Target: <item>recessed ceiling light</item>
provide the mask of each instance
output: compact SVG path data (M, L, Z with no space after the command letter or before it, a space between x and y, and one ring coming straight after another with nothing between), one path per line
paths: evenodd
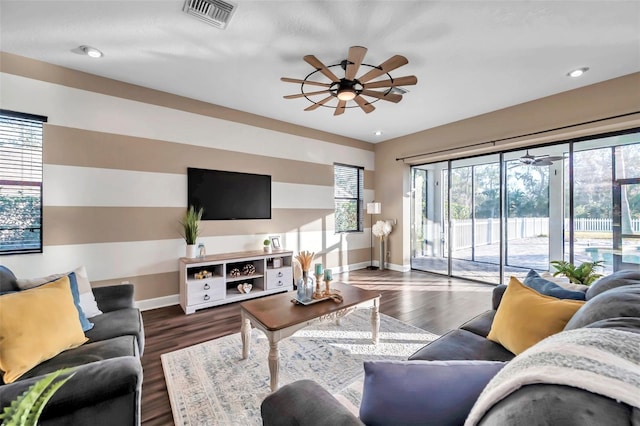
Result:
M589 70L589 68L587 67L583 67L571 71L567 73L567 76L574 78L582 76L583 74Z
M384 133L380 130L378 130L374 132L375 136L380 136Z
M85 45L81 45L78 49L82 53L92 58L99 58L103 56L103 53L99 50L90 46Z

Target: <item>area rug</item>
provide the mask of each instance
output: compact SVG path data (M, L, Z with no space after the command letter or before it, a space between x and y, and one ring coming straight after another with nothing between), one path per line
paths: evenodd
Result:
M251 353L248 359L241 360L242 344L239 332L231 335L161 355L161 359L175 423L179 426L212 425L261 425L260 404L270 392L269 383L268 356L269 346L265 334L253 328L251 336ZM357 407L361 398L363 373L363 360L404 359L438 336L380 313L379 343L375 346L371 341L370 309L359 309L342 320L339 326L334 322L308 327L279 342L280 360L279 386L301 379L310 379L317 382L340 399Z

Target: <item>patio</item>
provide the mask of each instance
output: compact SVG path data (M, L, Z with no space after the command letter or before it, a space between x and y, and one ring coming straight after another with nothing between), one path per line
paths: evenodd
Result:
M452 276L495 284L500 284L499 270L500 252L500 242L476 246L475 258L472 258L472 249L468 248L456 250L452 253ZM548 238L544 237L534 237L509 240L504 272L505 276L504 283L508 282L510 275L523 279L531 268L540 272L549 270L549 261L554 259L549 259ZM606 242L611 240L593 239L586 239L578 239L574 242L575 254L575 263L598 260L605 260L605 268L599 273L608 274L613 272L612 255L607 256ZM448 275L448 257L417 256L411 259L411 267L414 269ZM624 257L628 262L639 263L640 256L635 256L635 262L630 255Z

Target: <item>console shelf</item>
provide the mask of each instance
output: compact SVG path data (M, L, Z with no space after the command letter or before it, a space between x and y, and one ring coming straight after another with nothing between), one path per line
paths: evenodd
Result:
M254 298L276 293L293 290L293 272L292 268L293 252L285 250L275 250L271 253L266 253L262 251L251 251L219 254L195 258L187 258L183 257L179 259L180 286L180 305L186 314L191 314L197 310L220 305ZM241 293L238 289L238 285L251 284L251 290L247 293Z

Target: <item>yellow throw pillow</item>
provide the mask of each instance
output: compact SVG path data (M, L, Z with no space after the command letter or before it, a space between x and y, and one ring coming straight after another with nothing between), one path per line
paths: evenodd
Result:
M517 355L543 339L562 330L575 313L585 302L565 299L559 299L549 296L543 295L524 285L516 277L511 277L510 282L504 294L497 311L489 334L486 338L500 344L513 353Z
M74 304L68 276L64 276L56 281L32 289L0 296L0 370L4 372L4 383L12 383L29 370L41 363L68 349L79 346L88 340L85 336L78 319L78 312Z

